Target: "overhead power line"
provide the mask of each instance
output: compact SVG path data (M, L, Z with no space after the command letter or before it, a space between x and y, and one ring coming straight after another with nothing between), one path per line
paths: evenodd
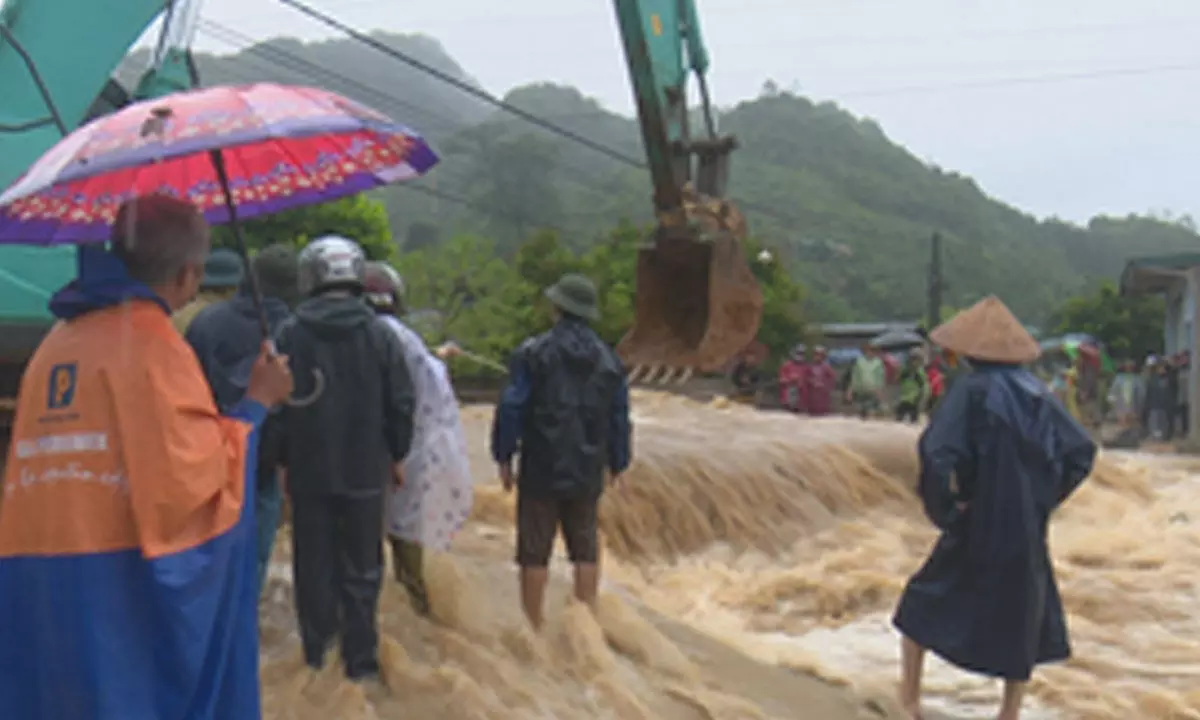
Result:
M298 0L278 0L327 26L337 30L358 41L394 58L468 94L539 127L573 141L620 162L636 167L643 168L645 164L614 149L510 104L476 87L419 60L347 25L336 19Z
M337 30L353 40L368 46L405 63L443 82L488 102L535 126L543 128L565 139L582 145L629 166L644 170L648 168L647 164L581 134L559 126L539 116L512 106L487 93L424 63L296 0L278 0ZM391 93L369 86L330 69L322 67L290 52L262 44L254 44L253 38L211 20L204 20L202 30L215 36L220 32L228 37L217 39L239 49L255 54L303 75L295 66L307 67L309 74L320 74L346 84L384 101L415 108L411 103L405 103ZM741 199L734 199L739 206L785 224L794 224L798 218L781 215L777 208ZM581 179L594 180L596 176L565 163L562 168L577 171L568 174L572 180L588 191L608 197L609 192ZM441 199L469 207L499 218L512 218L511 213L496 209L485 209L477 203L443 193ZM451 127L466 128L469 124L426 110L420 110L431 117L438 117ZM433 195L426 186L407 184L401 187ZM229 40L229 36L240 36L247 44L243 47Z
M263 68L284 69L306 80L318 80L322 78L353 90L372 100L384 109L392 105L409 110L438 121L445 127L456 130L471 128L474 124L450 117L405 100L394 94L366 84L329 68L324 67L286 50L258 42L249 36L215 21L203 19L198 28L200 32L248 56L244 59L261 62ZM609 197L611 192L593 183L601 178L570 163L560 163L558 169L565 172L565 179L572 181L580 188L598 197ZM441 199L468 206L481 212L499 217L510 217L502 211L487 208L478 203L455 198L443 193ZM261 79L233 71L226 67L221 71L244 82L254 82ZM418 187L406 183L402 188Z

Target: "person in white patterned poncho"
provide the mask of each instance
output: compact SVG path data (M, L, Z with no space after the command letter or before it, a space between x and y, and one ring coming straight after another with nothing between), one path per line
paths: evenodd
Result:
M445 364L429 350L421 337L402 323L396 316L403 311L404 284L398 273L386 263L368 263L364 299L379 314L381 319L400 339L416 395L412 449L403 464L403 481L392 490L387 509L387 530L392 549L396 579L406 588L413 606L419 613L428 614L429 605L423 577L423 549L445 550L468 516L472 506L473 490L466 444L457 401ZM454 350L449 347L438 353L448 357Z

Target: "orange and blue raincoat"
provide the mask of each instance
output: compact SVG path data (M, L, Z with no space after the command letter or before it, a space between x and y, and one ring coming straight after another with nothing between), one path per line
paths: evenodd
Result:
M256 434L267 410L248 400L219 416L194 353L172 325L166 305L145 286L131 280L118 260L101 249L83 249L80 258L80 278L59 292L50 304L59 321L35 353L21 382L0 508L0 715L16 720L160 720L256 720L260 717L253 502Z

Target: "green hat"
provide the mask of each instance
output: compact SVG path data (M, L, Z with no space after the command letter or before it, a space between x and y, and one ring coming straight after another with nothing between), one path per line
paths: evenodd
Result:
M244 270L244 266L241 258L235 251L219 248L210 253L205 263L205 273L201 283L201 289L206 290L236 289L242 281Z
M284 244L273 244L258 252L252 263L263 297L274 297L291 305L298 299L298 267L297 254L291 246Z
M597 305L597 290L592 281L583 275L570 273L561 277L557 283L545 290L545 295L556 307L565 312L586 319L594 321L599 319L600 315Z

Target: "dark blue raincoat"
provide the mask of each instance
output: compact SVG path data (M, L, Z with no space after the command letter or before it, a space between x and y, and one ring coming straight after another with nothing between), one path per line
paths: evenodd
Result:
M926 563L910 580L893 620L899 632L962 669L1014 681L1028 680L1035 665L1068 659L1070 650L1064 612L1052 570L1046 539L1049 516L1083 481L1092 469L1097 448L1087 433L1033 375L1015 366L978 363L950 389L920 440L921 477L919 491L927 515L943 532Z

